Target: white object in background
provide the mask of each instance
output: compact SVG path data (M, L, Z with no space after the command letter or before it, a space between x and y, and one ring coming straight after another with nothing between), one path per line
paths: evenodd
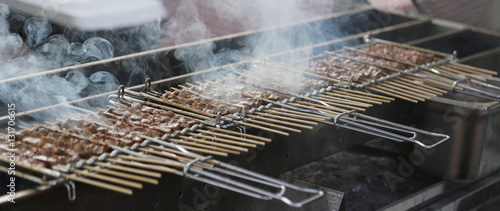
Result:
M2 2L8 5L11 10L17 11L31 15L46 18L51 22L60 25L87 31L106 30L138 25L144 23L166 17L166 11L161 0L0 0Z

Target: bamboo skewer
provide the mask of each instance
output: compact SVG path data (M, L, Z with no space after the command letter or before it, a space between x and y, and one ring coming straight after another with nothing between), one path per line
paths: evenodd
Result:
M366 109L350 105L347 105L339 103L333 102L329 100L323 102L329 105L339 107L341 108L352 109L360 111L366 111ZM303 103L305 103L304 101Z
M245 143L238 141L230 140L218 137L209 136L201 134L190 132L185 133L192 136L196 136L201 138L210 139L225 143L236 145L249 147L256 148L256 145L254 144ZM245 149L245 153L246 152L249 150Z
M73 172L81 175L97 179L109 182L111 182L122 185L135 188L142 189L142 184L140 183L133 182L126 180L116 178L102 175L100 174L89 172L84 171L76 169L74 169Z
M253 139L243 138L231 135L209 131L200 129L196 129L195 132L203 133L205 134L217 136L225 138L227 138L240 141L239 145L244 146L246 146L254 148L258 145L265 145L265 143ZM241 143L241 142L245 142L246 143Z
M450 76L451 75L455 75L458 77L464 78L468 77L476 79L476 80L484 82L488 80L484 77L482 77L479 75L473 74L465 72L463 72L459 70L447 67L448 66L440 66L438 67L434 67L434 69L435 69L442 72L448 72ZM488 77L487 75L486 77Z
M288 103L288 104L293 106L307 109L315 111L317 111L329 114L330 115L336 115L340 114L339 112L335 112L331 110L319 109L321 108L305 105L304 105L296 103Z
M295 101L298 103L311 106L323 108L338 112L345 112L349 110L346 109L333 107L329 107L321 104L305 102L301 101Z
M405 81L398 79L399 80L390 81L390 80L383 83L386 83L401 87L402 88L406 88L410 90L415 90L415 91L425 95L429 95L434 97L440 95L444 94L443 93L432 90L422 86L420 86L414 83L409 83Z
M390 96L391 96L405 100L415 103L418 103L418 101L412 98L408 98L394 93L389 91L385 91L385 90L373 87L366 87L366 89L381 93L386 94Z
M240 121L232 121L235 123L246 126L252 127L263 130L270 132L276 133L279 134L286 136L290 136L289 135L288 133L277 130L264 127L257 125L244 122Z
M184 157L179 156L172 153L168 153L164 151L162 152L155 150L151 148L140 148L139 150L150 154L155 156L159 156L163 157L177 160L182 161L187 163L188 162L192 161L194 159L191 159ZM197 162L198 164L203 166L206 167L210 167L210 164L209 164L202 162Z
M146 164L138 162L134 162L112 158L106 158L105 160L109 162L111 162L134 167L146 169L158 171L169 173L173 173L173 174L177 173L177 170L175 169L163 166L154 165Z
M139 176L121 172L114 171L107 169L98 168L86 165L82 167L82 168L93 171L106 174L120 177L133 180L144 182L152 184L158 184L158 180L153 179L145 177Z
M243 120L249 122L250 122L261 125L265 125L271 127L285 130L298 133L301 133L301 130L300 130L293 128L288 127L274 124L266 122L256 120L247 118L247 119Z
M109 163L99 162L94 162L95 165L97 165L111 169L119 170L120 171L124 171L128 172L142 175L151 177L160 178L161 178L161 174L160 173L143 170L139 170L135 168L131 168L123 166L114 165Z
M278 119L286 120L290 121L297 122L305 124L314 125L318 125L318 123L316 122L308 121L300 119L294 118L285 117L277 115L275 115L263 112L255 112L253 113L258 115L265 116L266 116Z
M212 146L198 143L197 143L192 140L200 140L187 137L186 139L184 135L183 139L191 140L189 141L179 139L169 138L167 140L172 142L184 145L188 145L192 147L197 147L209 150L216 151L233 154L240 154L238 151L230 150L219 147ZM194 142L189 142L192 141Z
M452 84L454 81L455 80L442 76L432 72L421 72L421 74L429 76L434 78L439 79L448 83Z
M174 161L166 162L166 161L151 159L139 157L137 157L126 155L118 155L115 157L119 158L134 161L148 163L154 164L165 165L172 167L177 167L182 168L186 167L186 164L180 162Z
M438 96L433 93L429 92L430 91L419 89L421 88L410 87L406 85L401 84L395 81L385 81L385 82L381 84L385 84L388 87L395 86L393 87L398 88L409 91L413 91L414 93L415 94L422 95L422 97L426 97L431 96L433 97ZM430 100L430 97L429 98Z
M158 146L154 145L151 145L148 147L154 150L158 150L166 152L171 154L178 155L189 158L199 158L199 156L194 155L182 152L171 148ZM207 160L204 162L215 164L220 164L220 162L216 160L210 159L208 160Z
M283 112L277 111L272 108L269 110L263 110L263 112L270 113L270 114L274 114L286 116L297 118L308 119L306 120L323 121L328 119L324 117L322 117L322 118L305 115L301 115L303 114L301 112L297 112L300 114L298 114L290 112Z
M227 157L228 155L228 153L226 152L219 151L208 149L200 148L189 146L188 146L181 144L177 144L187 150L189 150L195 152L204 153L208 154L221 156L223 157Z
M447 90L441 89L428 85L416 82L416 81L408 79L405 75L404 77L400 77L399 80L406 82L408 82L408 84L411 84L415 86L421 86L426 88L427 89L432 90L436 93L439 93L444 94L448 92Z
M318 115L304 112L287 109L283 108L278 108L272 107L268 110L263 110L263 112L282 115L294 115L296 116L294 117L307 119L320 121L324 120L326 120L329 118L322 116Z
M380 104L385 103L389 103L390 101L383 99L375 98L364 96L359 96L357 95L353 96L349 95L349 93L338 91L333 91L333 90L329 92L325 92L319 95L322 97L327 97L327 98L332 96L333 97L344 98L354 100L371 103ZM336 93L331 93L334 92Z
M227 130L214 127L209 126L205 126L205 128L216 131L223 132L229 134L246 137L266 142L270 142L272 141L271 139L262 137L249 134L236 132L234 131Z
M464 79L468 77L470 77L469 74L452 69L445 68L444 66L442 67L434 67L433 69L440 72L441 73L449 75L457 76L456 77Z
M491 77L494 75L486 72L473 70L473 69L466 68L454 65L453 64L455 63L450 63L448 64L447 64L439 66L440 67L445 67L466 73L470 74L483 76L486 77Z
M61 176L68 179L79 182L98 187L117 192L129 195L132 195L133 191L130 189L125 188L109 184L102 182L97 181L77 176L64 173L61 173Z
M348 92L364 95L376 98L378 98L386 100L389 102L394 100L395 99L390 97L374 94L365 92L354 90L343 88L339 88L339 90L343 91Z
M208 141L201 139L191 137L182 135L178 135L177 137L184 139L189 140L200 143L203 143L217 147L225 148L226 149L230 149L238 151L248 152L248 149L227 144L220 143L211 141ZM226 139L221 139L219 138L201 135L194 133L191 134L196 134L195 136L201 137L202 136L209 139L216 140L224 140Z
M342 104L347 105L358 106L366 108L372 107L373 106L372 104L364 103L356 101L349 100L331 96L321 95L317 95L313 96L308 96L311 98L329 102ZM383 104L380 102L376 103L379 104Z
M188 89L189 91L190 88L182 85L180 84L176 86L183 88L181 89Z
M389 85L384 83L382 83L377 86L377 88L383 89L387 91L391 90L392 92L396 91L401 95L411 98L421 101L425 101L427 99L431 99L431 97L426 96L418 94L419 93L412 92L408 90L404 89L394 86Z
M493 71L485 69L472 66L466 65L459 63L449 63L449 65L460 67L466 69L473 70L489 74L493 75L497 75L498 73L495 71Z
M422 78L410 76L408 76L406 77L416 81L421 81L430 84L434 85L448 89L452 90L453 88L452 83L446 83L439 81L434 80L426 78ZM462 90L462 88L460 87L456 87L457 90Z
M181 160L186 163L193 162L193 160L199 157L192 157L190 158L183 156L187 154L175 154L167 152L163 150L159 151L152 149L141 149L141 151L148 152L148 153L163 157L172 159ZM205 161L196 161L195 163L200 166L195 168L197 168L201 169L204 167L210 168L214 163L215 162Z
M313 128L313 127L289 122L282 121L274 119L266 118L260 116L248 114L246 116L256 119L259 119L271 122L287 125L292 126L298 127L306 129L308 129L312 130Z

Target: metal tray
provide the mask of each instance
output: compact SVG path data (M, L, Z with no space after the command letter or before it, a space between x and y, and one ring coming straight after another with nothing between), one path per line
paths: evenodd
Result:
M430 173L439 175L447 179L461 181L473 181L492 173L500 169L500 142L498 141L500 137L500 103L493 101L481 101L471 96L453 95L446 97L438 97L424 103L419 104L418 110L421 114L417 121L417 127L432 131L441 131L451 136L451 140L440 146L436 147L435 151L428 151L425 153L416 154L413 160L413 164ZM421 151L423 149L418 149L414 152Z

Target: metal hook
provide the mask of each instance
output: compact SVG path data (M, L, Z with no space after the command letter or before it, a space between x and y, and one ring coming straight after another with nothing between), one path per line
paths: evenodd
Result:
M189 169L190 169L190 167L196 163L196 162L201 161L203 162L207 160L212 158L212 156L209 156L205 157L201 157L203 158L198 157L187 163L183 170L184 173L187 174ZM212 169L213 165L213 163L211 166Z
M245 116L247 112L247 107L246 106L242 108L240 114L241 112L240 118L242 118L242 120Z
M221 112L219 112L221 111L217 112L216 119L215 118L215 123L216 127L219 127L220 126Z
M347 114L348 114L348 112L344 112L334 117L334 125L337 125L337 122L339 118Z
M65 182L64 185L66 188L68 192L68 198L70 201L74 201L76 198L76 188L74 182L70 180L69 180Z
M453 93L456 93L456 87L458 84L459 83L465 81L469 81L470 83L470 78L466 77L468 78L457 80L453 83L452 89Z
M70 161L69 164L70 164L69 167L69 171L71 171L75 169L75 165L78 159L78 156L73 156Z
M124 99L124 94L125 90L124 92L125 87L124 85L120 85L118 91L118 96L117 96L120 100L120 98L123 99Z
M146 92L150 92L151 90L151 80L152 79L149 78L145 79L145 90Z
M365 43L371 43L373 40L373 34L369 33L365 35L364 34L363 39Z

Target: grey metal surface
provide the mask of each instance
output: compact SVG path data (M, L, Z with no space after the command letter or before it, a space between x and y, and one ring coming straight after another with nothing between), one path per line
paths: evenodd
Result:
M497 102L481 102L476 98L469 96L463 96L458 100L439 97L418 105L422 111L422 115L417 122L417 126L431 130L443 131L452 137L450 141L436 148L435 152L429 155L425 161L420 167L425 170L431 173L443 176L445 178L455 180L474 180L492 173L500 168L500 150L500 142L498 142L500 135L498 128L500 124L500 104Z
M378 210L385 211L408 210L440 210L444 211L451 210L498 210L498 202L500 195L500 175L498 172L476 182L468 184L466 183L455 183L447 181L444 181L437 183L392 204Z
M231 195L231 197L221 197L217 203L213 203L209 209L214 210L246 210L250 211L257 210L282 210L305 211L313 210L318 211L339 211L346 210L345 199L345 194L342 192L334 190L329 188L323 187L300 180L295 179L283 176L280 176L279 179L296 185L311 187L319 189L325 192L325 196L315 202L300 208L293 208L282 205L284 204L277 203L273 201L265 201L250 199L247 197L241 197L241 195Z

